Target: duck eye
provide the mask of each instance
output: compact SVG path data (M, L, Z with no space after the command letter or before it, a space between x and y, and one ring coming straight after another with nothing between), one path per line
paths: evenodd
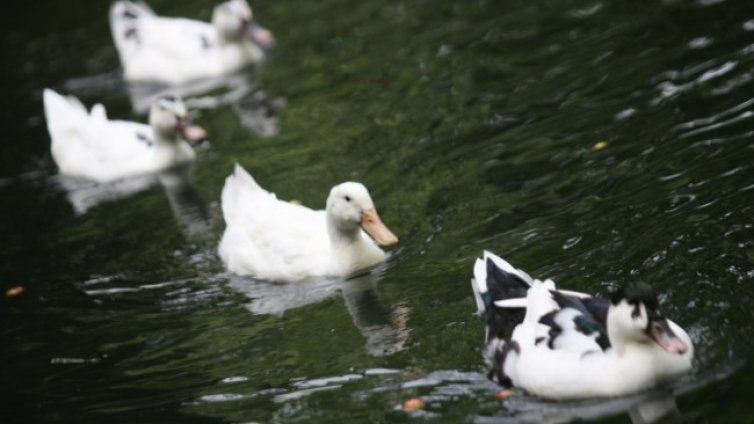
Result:
M351 200L350 196L347 195L343 198L348 202L352 201Z

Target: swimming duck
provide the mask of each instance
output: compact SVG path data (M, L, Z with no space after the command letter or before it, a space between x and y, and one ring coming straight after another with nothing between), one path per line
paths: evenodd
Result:
M689 336L681 327L664 316L654 291L644 283L629 285L619 290L608 300L581 293L556 289L553 280L538 281L491 252L484 252L483 257L476 260L473 271L472 286L479 313L486 321L486 339L485 358L490 368L489 376L503 385L519 387L534 395L555 400L562 400L627 395L679 375L692 368L693 346Z
M376 245L388 246L396 244L399 240L381 221L366 186L355 182L344 182L332 188L326 202L326 210L315 211L306 207L277 199L276 195L261 188L249 173L237 164L232 174L226 179L221 198L222 211L227 226L219 245L219 254L229 271L242 275L248 275L267 280L287 282L300 280L310 277L347 276L383 262L386 254Z
M245 0L230 0L215 6L210 23L181 18L158 17L144 2L116 1L110 9L110 23L112 34L124 71L124 78L131 82L155 82L177 85L194 80L221 76L260 62L264 57L264 49L273 46L274 40L272 33L254 22L252 11Z
M186 108L180 98L173 96L163 97L154 103L149 114L149 125L140 123L107 119L105 108L100 104L96 104L89 113L79 100L71 96L64 97L50 89L45 89L43 95L45 113L48 131L51 137L51 152L61 174L82 177L101 182L105 182L132 176L157 172L194 159L196 154L185 139L201 139L207 134L200 127L189 125Z

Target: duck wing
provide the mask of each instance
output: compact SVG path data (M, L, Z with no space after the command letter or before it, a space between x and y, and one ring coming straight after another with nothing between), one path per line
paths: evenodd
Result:
M234 173L226 179L222 194L222 209L227 226L219 247L219 254L231 271L243 275L252 275L260 278L279 281L289 281L298 280L308 275L325 275L330 271L331 261L330 245L326 225L325 211L317 211L285 201L278 200L276 196L260 187L247 171L237 164Z
M101 104L94 105L90 114L79 100L71 96L62 96L50 89L44 89L44 106L48 129L52 140L51 151L61 173L86 177L101 181L109 180L143 169L148 170L152 162L153 131L148 125L132 122L108 120L105 109Z
M590 301L585 303L585 299L565 294L556 290L551 290L550 293L558 308L540 317L539 323L549 327L547 338L537 340L537 344L545 342L550 349L560 349L580 353L598 350L603 351L610 347L609 339L607 335L605 321L594 315L586 305L588 303L593 307L598 303Z
M602 351L609 346L605 328L606 303L582 293L557 289L551 280L541 281L532 279L527 273L514 267L500 257L485 251L483 257L476 260L472 285L479 315L484 319L486 326L486 347L483 354L490 368L489 376L505 386L511 386L521 346L532 345L546 349L574 352L578 355L593 351Z
M594 297L588 298L581 298L581 302L594 319L595 319L604 326L606 327L607 313L610 306L610 301L609 299Z
M495 304L511 299L525 298L531 283L531 278L524 272L513 267L501 258L489 252L485 251L482 258L477 259L474 266L474 277L472 281L472 288L477 305L477 315L484 318L486 324L487 334L486 340L496 337L505 339L509 338L515 326L523 320L524 313L523 309L511 309L499 307Z
M511 341L512 334L518 325L525 319L525 304L517 307L502 307L497 304L525 298L532 283L531 277L523 271L514 267L500 257L485 250L482 257L475 261L471 283L477 306L477 315L485 321L485 335L486 347L482 353L489 368L488 378L495 379L501 384L508 387L513 385L506 364L514 363L508 359L516 354L518 350L517 344Z
M152 67L169 66L175 66L176 62L187 60L195 62L197 58L203 58L202 54L218 46L218 37L215 28L209 23L183 18L160 17L156 15L143 2L119 1L111 6L110 19L112 35L124 66L136 60L141 64L145 61L150 61Z

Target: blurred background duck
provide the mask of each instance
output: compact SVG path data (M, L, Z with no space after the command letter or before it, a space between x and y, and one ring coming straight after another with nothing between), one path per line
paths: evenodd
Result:
M537 281L494 254L485 253L474 265L472 285L479 313L486 321L486 340L485 357L490 368L489 376L505 386L519 387L534 395L557 400L624 395L636 392L688 371L692 368L693 346L689 336L682 328L664 316L654 291L646 284L632 284L616 292L610 300L595 298L585 294L556 289L553 280Z
M272 47L274 40L272 33L255 23L251 9L245 0L231 0L215 6L210 23L181 18L159 17L143 2L117 1L110 8L110 23L112 34L124 71L124 78L130 82L152 82L176 85L199 79L218 77L263 61L265 49Z
M261 188L247 171L237 164L234 171L227 179L223 189L221 202L224 218L227 226L219 246L219 255L229 270L240 275L248 275L267 280L290 282L312 277L335 276L347 276L383 262L386 254L376 245L388 246L396 244L399 240L381 221L368 191L364 185L354 182L346 182L333 187L327 199L326 210L318 211L277 199L276 195Z
M162 97L152 105L149 116L149 125L133 122L108 119L105 109L101 104L95 104L89 113L79 100L71 96L64 97L50 89L45 89L43 95L46 121L51 140L51 154L59 169L60 174L85 178L100 182L107 182L122 178L162 171L181 163L191 162L195 157L195 152L186 140L200 140L207 135L202 128L190 124L186 108L179 97L171 96Z

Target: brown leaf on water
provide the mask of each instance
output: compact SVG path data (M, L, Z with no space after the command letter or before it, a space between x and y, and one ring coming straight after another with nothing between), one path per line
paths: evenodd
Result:
M504 389L499 391L495 394L495 398L498 400L504 400L512 396L513 394L512 390L506 389Z
M594 152L596 152L605 149L610 144L606 141L601 141L594 144L591 150Z
M9 288L6 292L6 296L9 297L16 297L24 293L26 289L22 286L17 286L15 287Z
M412 398L405 401L404 400L403 406L403 410L407 412L410 412L418 410L423 409L425 405L425 403L422 399L417 397L418 398Z

